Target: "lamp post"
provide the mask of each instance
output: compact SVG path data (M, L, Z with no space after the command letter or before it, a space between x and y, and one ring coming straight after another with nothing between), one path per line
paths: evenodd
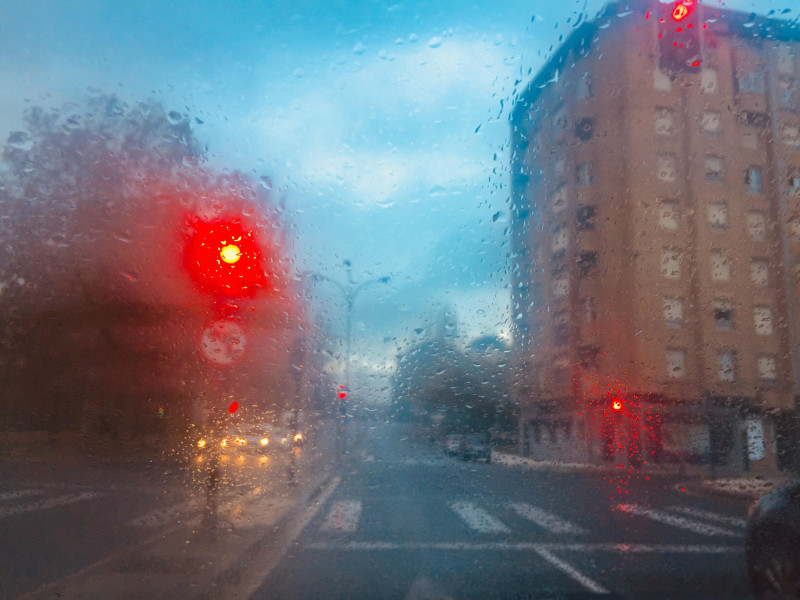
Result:
M360 282L354 282L352 274L352 264L350 260L345 260L343 264L346 268L347 272L347 283L343 284L326 276L313 272L306 272L302 274L314 281L326 281L335 285L343 294L345 301L346 308L345 369L345 383L349 387L352 332L352 313L355 300L359 293L365 288L371 285L381 283L388 283L391 279L387 276Z

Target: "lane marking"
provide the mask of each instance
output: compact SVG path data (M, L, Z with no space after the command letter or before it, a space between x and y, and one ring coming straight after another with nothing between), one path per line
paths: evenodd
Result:
M11 500L19 498L28 496L39 495L43 493L44 489L22 489L8 492L0 493L0 501Z
M563 519L541 508L525 503L510 503L506 506L522 517L553 533L562 534L586 534L588 531L577 525Z
M357 528L363 504L359 501L337 501L333 503L327 516L320 528L322 531L355 532Z
M733 517L721 515L714 512L696 508L684 506L670 506L669 510L708 520L709 520L729 525L739 528L744 529L746 528L746 520L742 518Z
M39 511L67 505L98 497L98 494L94 492L85 492L75 495L68 495L60 496L27 504L0 509L0 518L4 518L18 514L29 512Z
M396 542L374 541L356 541L346 542L329 541L305 544L304 548L321 551L354 551L359 552L382 551L413 551L426 550L480 552L490 551L509 552L536 552L541 549L553 552L612 552L636 554L721 554L744 553L743 547L731 545L652 544L624 543L577 543L487 542L480 543L466 542Z
M533 550L540 556L553 566L557 568L590 591L597 594L609 594L610 592L593 580L550 552L548 549L539 546Z
M677 516L658 510L631 504L620 504L617 508L622 511L638 516L642 516L658 522L694 532L702 535L739 537L742 534L730 530L682 517Z
M504 524L493 517L483 509L470 502L461 501L449 503L450 508L459 515L466 524L470 528L481 533L510 533L510 529Z

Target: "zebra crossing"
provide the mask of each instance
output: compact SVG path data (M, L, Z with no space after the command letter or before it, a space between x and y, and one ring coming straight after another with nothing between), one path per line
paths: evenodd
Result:
M80 491L65 493L57 488L37 487L39 488L25 488L0 492L0 519L23 514L49 510L98 498L103 494L95 491Z
M543 508L526 502L508 502L490 508L469 500L455 500L445 503L449 513L455 515L464 531L490 535L507 535L519 529L519 519L532 525L539 531L555 535L571 536L579 538L591 534L592 530L583 524L573 522ZM671 506L659 509L633 504L621 504L611 507L611 511L636 520L647 520L676 529L710 537L737 538L742 537L746 523L744 519L720 514L707 510L686 506ZM361 500L346 499L332 502L325 517L318 528L322 533L353 534L359 531L359 524L365 506Z

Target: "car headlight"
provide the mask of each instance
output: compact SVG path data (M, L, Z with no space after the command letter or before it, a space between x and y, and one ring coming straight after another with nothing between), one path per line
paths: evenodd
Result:
M199 439L197 443L198 448L202 448L201 449L206 447L207 443L205 439Z
M267 446L269 443L269 439L268 437L264 437L260 439L259 442L261 446Z
M303 441L303 435L300 433L296 433L293 438L295 443L298 443Z
M223 447L227 447L228 445L228 441L227 439L223 439L222 441L221 439L220 446Z

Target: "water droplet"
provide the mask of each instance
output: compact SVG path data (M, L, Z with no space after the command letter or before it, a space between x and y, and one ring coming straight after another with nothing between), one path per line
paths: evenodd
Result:
M435 36L429 40L427 45L431 48L437 48L441 46L443 41L442 38L438 36Z
M366 47L363 43L359 41L354 45L353 50L354 54L358 55L362 55L366 51Z
M124 232L116 231L111 235L117 240L122 242L129 243L132 241L130 235Z
M171 125L175 125L179 124L183 119L182 115L176 111L168 111L167 118Z
M29 150L32 146L32 140L28 133L23 131L15 131L10 134L8 138L8 143L10 146L24 150Z

